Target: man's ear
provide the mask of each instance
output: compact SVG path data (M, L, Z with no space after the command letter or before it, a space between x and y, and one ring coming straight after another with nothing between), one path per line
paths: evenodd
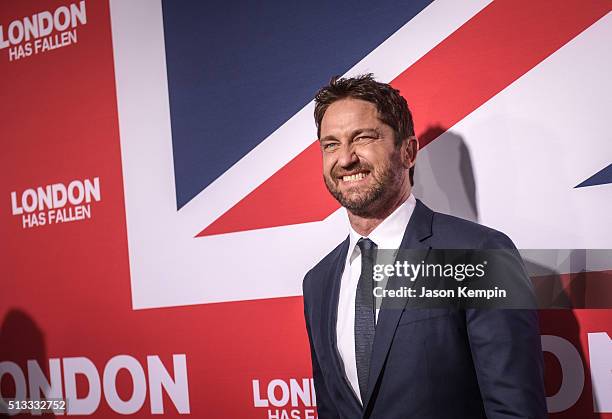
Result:
M409 169L415 166L416 158L419 149L419 145L418 140L416 136L409 136L405 141L405 148L403 151L403 161L406 169Z

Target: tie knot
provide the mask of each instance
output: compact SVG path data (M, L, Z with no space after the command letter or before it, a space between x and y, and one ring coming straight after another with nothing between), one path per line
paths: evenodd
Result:
M371 240L367 238L360 238L357 243L357 245L360 249L363 255L367 255L372 254L375 249L376 251L376 244Z

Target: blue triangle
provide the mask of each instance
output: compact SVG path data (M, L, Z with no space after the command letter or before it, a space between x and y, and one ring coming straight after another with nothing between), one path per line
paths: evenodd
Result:
M598 185L608 184L612 183L612 163L606 167L592 176L587 179L574 187L576 188Z

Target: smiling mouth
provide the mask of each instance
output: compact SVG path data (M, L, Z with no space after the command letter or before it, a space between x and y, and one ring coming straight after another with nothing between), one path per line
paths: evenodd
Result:
M339 178L344 182L356 182L364 179L368 176L370 172L360 172L350 175L346 175Z

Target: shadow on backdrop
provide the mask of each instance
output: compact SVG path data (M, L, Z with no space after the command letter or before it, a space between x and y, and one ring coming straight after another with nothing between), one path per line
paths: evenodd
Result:
M21 383L17 384L10 374L4 374L0 386L0 417L9 417L6 410L7 406L3 398L29 399L27 360L36 360L48 382L49 378L49 361L47 355L44 333L28 314L18 309L11 309L4 318L0 330L0 362L8 361L17 364L24 377ZM29 410L11 417L32 417ZM43 393L48 392L50 386L46 382L41 389ZM46 413L39 417L56 417L51 413ZM18 390L16 386L26 385Z
M420 144L428 145L418 152L414 181L414 194L434 210L477 222L479 218L477 202L477 193L473 167L469 149L462 137L440 125L429 126L419 137Z

